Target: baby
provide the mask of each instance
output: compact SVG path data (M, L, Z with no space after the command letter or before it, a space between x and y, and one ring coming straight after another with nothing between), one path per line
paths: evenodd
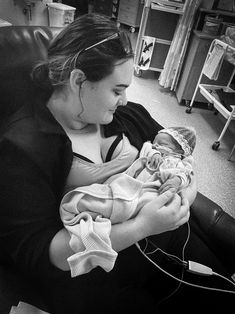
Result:
M189 185L191 181L191 177L193 174L193 166L192 168L193 160L192 153L195 147L196 141L196 133L194 129L190 127L171 127L159 131L152 144L149 142L145 142L140 152L140 158L145 157L147 158L145 167L137 177L141 180L145 181L149 180L151 174L158 172L157 173L162 184L159 188L158 192L161 193L169 189L173 192L178 192Z

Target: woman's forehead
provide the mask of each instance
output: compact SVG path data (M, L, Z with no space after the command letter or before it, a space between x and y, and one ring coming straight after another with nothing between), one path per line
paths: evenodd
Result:
M128 59L123 62L115 64L113 72L106 78L109 80L115 85L126 88L127 87L131 84L133 73L133 59Z

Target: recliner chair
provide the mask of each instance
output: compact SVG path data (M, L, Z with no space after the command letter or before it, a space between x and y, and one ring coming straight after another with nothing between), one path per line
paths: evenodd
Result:
M47 47L53 35L51 30L47 27L33 26L9 26L0 28L0 136L1 134L1 120L11 114L20 107L22 102L26 101L31 92L31 86L30 73L34 63L40 59L46 58L47 54ZM200 236L211 248L228 270L231 275L235 272L235 219L222 210L220 206L200 193L198 193L195 201L191 208L191 219L194 219L197 232ZM39 288L27 278L22 276L15 268L10 260L2 250L0 241L0 314L9 314L12 305L17 305L20 300L36 306L45 311L50 312L50 308L43 296Z

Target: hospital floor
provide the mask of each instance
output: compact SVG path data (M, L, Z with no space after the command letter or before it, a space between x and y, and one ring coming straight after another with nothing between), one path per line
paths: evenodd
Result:
M216 151L212 149L212 144L218 139L226 121L219 112L216 116L213 111L209 110L207 106L193 106L191 114L185 112L186 107L178 102L173 92L170 92L159 85L158 80L157 72L149 71L144 71L142 77L137 77L133 75L133 81L131 85L127 90L127 94L128 100L135 102L140 103L146 107L154 118L164 127L181 125L195 127L197 134L197 143L193 155L196 162L196 171L198 178L198 191L199 191L220 205L226 212L235 217L235 151L233 154L230 161L227 159L235 142L235 120L231 121L230 125L220 143L220 148Z

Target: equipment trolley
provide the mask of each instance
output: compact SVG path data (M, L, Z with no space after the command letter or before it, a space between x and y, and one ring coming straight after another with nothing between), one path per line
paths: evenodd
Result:
M218 139L213 143L212 148L213 150L217 150L224 135L231 121L235 119L235 90L231 86L232 81L235 73L235 48L224 42L218 39L214 39L211 44L208 52L200 75L191 101L186 110L187 113L191 113L195 97L197 93L198 89L200 89L200 93L206 98L210 106L214 106L215 109L222 114L225 119L227 120L223 129ZM222 63L225 59L230 62L233 68L232 73L227 84L223 85L201 84L202 77L205 75L211 80L216 79L219 73ZM231 100L232 98L231 104L225 106L225 105L218 96L219 91L227 95Z

